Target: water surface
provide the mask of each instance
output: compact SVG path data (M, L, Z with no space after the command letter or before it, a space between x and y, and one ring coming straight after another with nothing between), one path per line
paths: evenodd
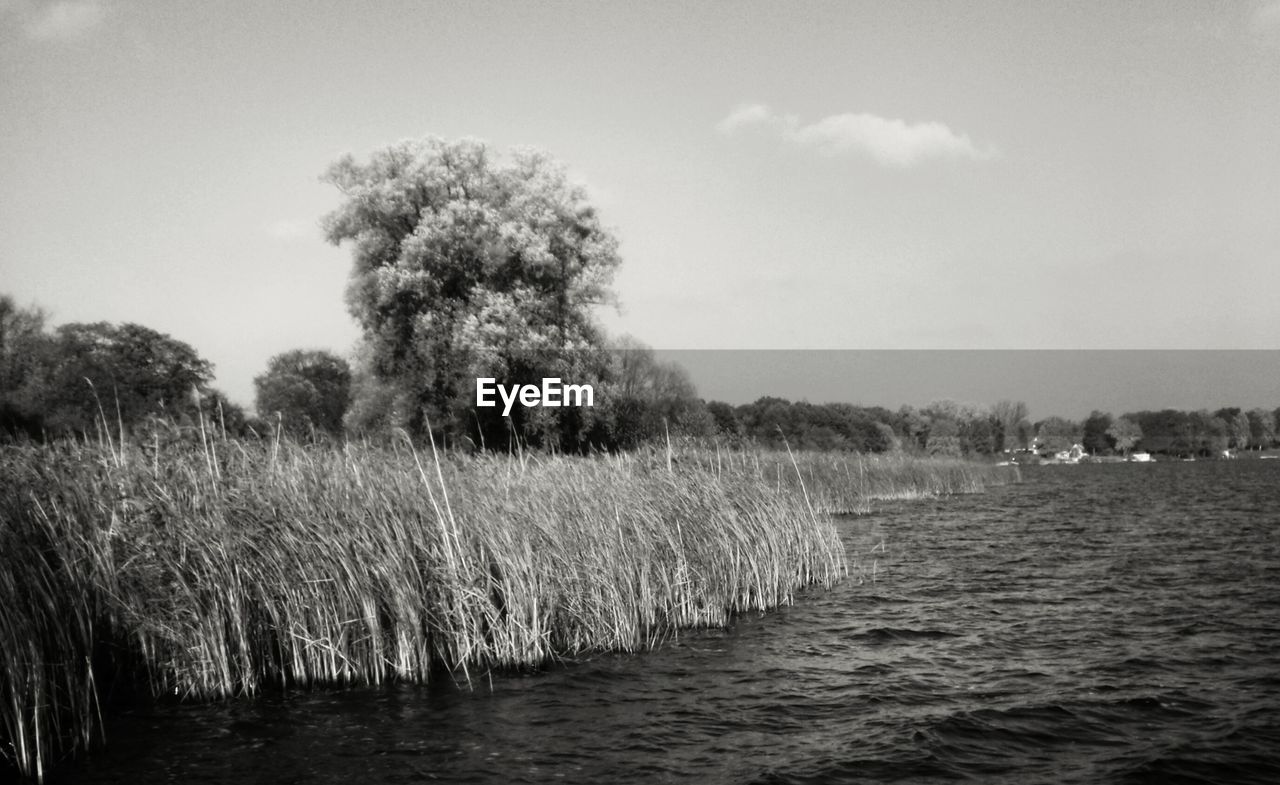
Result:
M645 655L599 655L533 675L497 676L468 688L444 684L303 692L209 705L169 705L132 709L109 721L109 748L58 769L52 782L329 783L507 782L804 783L858 782L1276 783L1280 774L1280 461L1219 462L1031 467L1020 484L977 495L883 505L872 515L838 521L858 568L848 581L832 590L810 592L777 613L741 618L728 630L685 632Z

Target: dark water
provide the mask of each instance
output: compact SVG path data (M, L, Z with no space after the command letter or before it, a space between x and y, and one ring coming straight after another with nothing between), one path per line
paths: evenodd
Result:
M600 656L540 674L495 678L469 691L445 685L313 692L206 706L171 706L130 711L109 724L110 748L59 770L53 782L313 783L522 782L819 783L858 782L1280 783L1280 460L1215 463L1038 467L1025 471L1023 484L974 496L887 505L873 516L840 521L862 571L832 591L808 593L796 605L765 616L744 618L726 631L685 633L649 654Z

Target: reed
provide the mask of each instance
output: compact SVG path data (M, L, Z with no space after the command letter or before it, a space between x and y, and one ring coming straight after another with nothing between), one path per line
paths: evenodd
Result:
M786 604L806 584L831 585L849 572L839 536L793 485L771 484L760 471L713 465L707 457L664 465L641 456L507 459L422 455L410 446L319 448L276 442L209 441L194 446L98 442L0 447L0 734L0 752L20 773L40 780L49 761L95 742L101 673L126 673L151 694L203 699L252 694L270 685L426 680L446 671L463 680L489 668L527 668L590 650L646 648L677 628L726 624L734 614Z

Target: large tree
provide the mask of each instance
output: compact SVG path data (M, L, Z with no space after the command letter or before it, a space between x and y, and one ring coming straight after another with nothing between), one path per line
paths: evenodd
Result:
M599 369L601 334L593 319L592 306L614 301L609 282L619 262L616 239L602 227L582 188L570 183L563 166L541 153L522 148L501 159L476 140L448 141L431 137L400 143L375 152L365 164L346 156L331 167L325 179L343 192L343 203L324 220L328 239L335 244L352 242L354 262L346 302L363 330L369 373L403 405L400 425L421 433L425 415L461 431L477 415L493 416L492 410L465 411L474 405L476 376L490 376L506 384L531 382L552 375L580 384Z
M258 415L272 422L277 417L284 428L295 435L308 434L314 430L336 435L342 433L343 417L349 404L351 387L351 371L347 362L327 351L293 350L272 357L265 373L254 378Z

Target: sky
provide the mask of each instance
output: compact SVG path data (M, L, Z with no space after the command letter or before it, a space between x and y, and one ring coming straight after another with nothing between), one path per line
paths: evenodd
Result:
M343 302L351 249L326 244L318 224L340 196L319 178L334 160L424 135L482 138L498 149L531 144L565 162L619 240L623 264L614 282L622 309L599 314L604 327L664 350L786 350L796 362L818 350L1060 350L1204 350L1184 357L1210 363L1224 350L1262 350L1243 364L1272 363L1274 378L1225 376L1203 406L1280 404L1280 98L1280 0L1221 2L549 2L507 3L118 0L0 0L0 292L47 310L53 322L136 321L189 343L216 366L216 385L246 406L271 355L298 347L350 353L359 333ZM1044 406L1088 412L1096 398L1120 409L1159 408L1176 399L1156 352L1135 352L1090 390ZM690 368L700 386L750 398L755 389L735 372ZM828 400L814 368L795 368L787 378L789 397ZM963 400L971 387L899 371L898 382ZM841 400L874 402L865 372L851 372ZM1043 370L1051 379L1074 379L1073 360ZM1028 397L1013 373L1003 398ZM994 354L951 352L975 367Z

